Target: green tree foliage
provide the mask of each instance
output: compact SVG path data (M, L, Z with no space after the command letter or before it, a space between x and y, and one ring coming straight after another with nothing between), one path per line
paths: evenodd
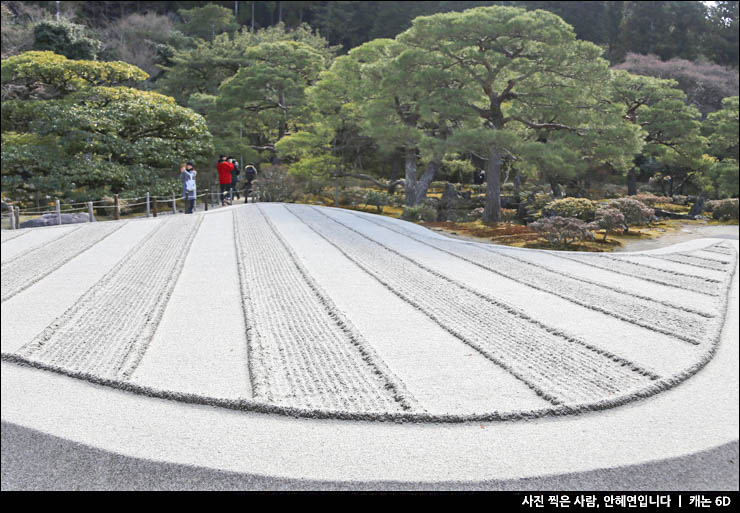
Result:
M249 49L245 55L250 65L242 68L232 77L223 82L219 89L219 97L217 103L218 114L249 115L250 130L258 129L266 143L259 148L274 150L274 143L284 137L290 127L299 116L300 109L305 106L305 89L314 82L325 65L322 55L306 44L292 41L282 41L274 43L266 42Z
M671 168L674 186L681 179L679 187L700 175L704 166L703 155L706 141L701 135L700 113L695 107L686 104L684 93L678 89L676 81L636 75L620 70L612 70L610 83L612 100L621 106L623 119L632 126L639 126L644 138L645 146L642 154L653 158L663 165ZM628 173L628 194L636 195L637 160Z
M722 109L709 115L704 124L705 133L709 135L709 152L716 157L723 159L730 158L735 160L739 160L738 156L739 122L738 116L739 106L739 96L726 97L722 102Z
M243 29L231 39L225 34L220 35L212 42L201 42L194 48L177 51L171 58L172 63L157 84L159 90L173 96L182 104L188 105L207 117L219 152L232 153L252 162L259 159L259 151L266 151L266 158L273 158L275 143L282 138L304 112L305 90L332 59L336 50L328 45L327 41L305 25L289 31L282 24L253 32Z
M641 54L655 54L664 60L676 57L694 61L699 56L703 35L706 30L706 6L701 2L665 1L652 2L630 1L624 3L624 11L621 26L620 45L625 54L630 51Z
M739 2L735 1L714 1L709 7L708 25L710 29L707 34L704 46L706 56L719 64L737 68L740 57L739 12L738 6Z
M189 9L181 9L178 11L185 21L181 28L184 34L210 41L213 41L216 35L224 33L230 33L235 31L238 27L233 14L231 10L221 6L209 2L206 6Z
M504 158L537 160L540 166L553 168L565 161L575 162L579 151L598 146L584 142L596 143L603 137L620 139L622 144L602 146L588 158L599 159L607 157L600 152L631 155L635 148L627 142L634 139L635 130L626 130L615 121L614 109L597 97L607 79L607 64L600 56L601 50L593 44L576 40L572 28L555 15L544 11L528 11L506 7L482 7L459 13L439 14L415 19L411 29L398 37L401 42L439 58L439 68L456 73L460 81L473 90L477 100L465 104L479 117L479 127L458 131L459 138L484 149L488 159L486 204L484 222L500 221L500 176ZM460 108L459 102L449 102L447 108Z
M108 62L72 60L52 52L30 51L2 61L2 99L51 99L61 97L85 87L102 85L115 86L144 80L149 76L143 71L125 62Z
M66 21L43 21L36 24L33 29L34 42L32 46L33 50L42 51L50 51L72 59L89 60L95 59L100 53L103 45L99 40L86 36L86 27Z
M105 63L70 60L50 52L28 52L2 61L2 88L26 92L2 103L2 189L19 199L26 199L30 193L80 199L99 198L106 194L126 191L141 193L149 189L152 193L167 192L176 187L175 169L180 161L212 154L211 136L203 118L189 109L178 106L172 97L113 84L147 78L144 72L124 63ZM50 91L54 94L38 94L38 91Z
M708 135L709 145L708 151L714 158L708 172L709 189L718 197L738 196L740 170L738 168L739 157L738 152L739 137L738 128L740 122L738 114L739 108L738 96L725 98L722 103L722 109L709 115L705 121L703 128L704 134Z
M321 55L328 66L334 56L338 47L330 47L327 41L307 25L300 26L288 32L283 24L252 32L244 28L231 38L224 34L218 36L211 42L201 41L196 47L177 50L169 58L170 64L162 67L166 73L157 83L158 90L174 97L182 104L189 104L190 96L196 93L214 95L223 81L235 75L240 68L252 65L247 55L250 49L262 43L273 43L283 41L293 41L305 44Z

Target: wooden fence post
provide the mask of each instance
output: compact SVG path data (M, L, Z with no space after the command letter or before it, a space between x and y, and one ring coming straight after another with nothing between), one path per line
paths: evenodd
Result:
M157 218L157 204L158 202L156 197L155 195L154 201L152 205L153 208L152 213L153 217Z
M119 196L118 194L114 194L114 219L116 220L120 220L120 209Z
M176 207L176 203L175 194L176 193L172 192L172 206L173 214L176 214L177 212Z
M146 194L146 217L150 217L150 194L148 191Z
M60 205L60 200L56 198L55 202L56 206L57 224L60 225L62 224L61 210Z
M93 222L94 220L93 210L93 206L92 202L87 202L88 208L89 222Z
M204 194L203 200L205 211L208 211L209 207L209 203L208 198L209 192L207 189Z
M15 222L16 228L20 228L20 208L16 208L15 211L14 215L15 217Z
M15 210L13 205L10 205L10 229L12 230L16 229L15 214Z

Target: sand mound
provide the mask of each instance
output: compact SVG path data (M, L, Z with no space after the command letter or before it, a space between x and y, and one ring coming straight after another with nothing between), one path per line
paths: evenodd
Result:
M614 407L673 388L705 366L717 350L727 311L729 290L738 261L732 243L706 239L691 249L605 255L523 250L447 239L416 225L372 215L304 205L254 204L219 213L24 231L23 236L2 234L2 359L144 395L234 409L320 418L443 422L506 420L578 413Z

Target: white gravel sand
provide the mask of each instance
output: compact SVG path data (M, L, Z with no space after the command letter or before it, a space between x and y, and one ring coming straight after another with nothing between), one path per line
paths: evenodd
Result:
M131 381L147 386L231 398L251 398L251 389L246 361L246 340L244 320L240 302L232 300L240 294L236 269L231 212L208 215L196 236L180 277L169 301L160 324L141 363L132 376Z
M129 457L276 478L339 481L465 482L529 478L646 463L667 458L681 458L738 440L737 240L699 239L646 253L611 256L519 250L451 240L417 226L372 215L301 205L262 204L232 207L215 212L131 222L112 232L90 223L65 232L63 237L25 235L3 242L2 365L2 420L8 423ZM26 255L29 267L12 267L14 262ZM6 245L15 252L5 259Z
M2 246L1 259L3 263L19 257L30 251L40 247L47 243L64 236L79 229L81 225L63 225L59 226L41 227L37 228L20 230L27 233L24 236L14 237L2 241Z
M2 303L0 328L1 332L2 352L15 351L59 317L70 307L126 254L129 248L136 244L156 226L156 222L149 221L125 222L120 229L85 252L80 254L36 283L32 287L21 292L9 301ZM48 228L38 228L43 231Z

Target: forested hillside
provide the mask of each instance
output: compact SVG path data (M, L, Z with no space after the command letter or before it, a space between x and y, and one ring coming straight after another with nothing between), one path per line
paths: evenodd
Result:
M9 2L2 2L3 193L20 200L41 194L79 199L130 190L164 190L174 185L170 170L187 158L208 171L220 152L264 167L263 177L318 193L349 176L393 191L402 186L406 207L421 205L432 182L471 183L486 172L485 221L499 221L502 216L502 192L559 197L594 195L594 184L624 184L631 195L641 187L670 196L693 194L715 198L737 196L737 106L738 84L738 2L306 2L302 1L182 2Z

